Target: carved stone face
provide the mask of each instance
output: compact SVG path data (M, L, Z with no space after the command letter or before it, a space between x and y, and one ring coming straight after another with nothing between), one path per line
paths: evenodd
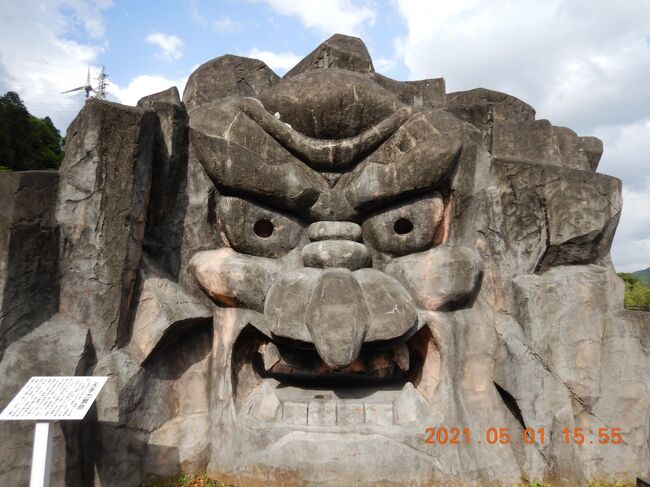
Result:
M166 91L141 101L154 110L161 129L156 137L141 277L133 326L117 327L124 346L101 359L93 373L121 374L114 393L117 405L100 401L104 458L111 458L113 437L129 439L132 450L141 452L143 478L160 478L181 471L204 471L237 485L468 485L517 484L526 479L559 480L553 485L579 485L611 473L641 471L648 414L639 392L627 396L636 402L629 419L618 417L616 399L627 381L618 379L647 362L633 322L615 322L621 301L608 253L621 206L619 181L594 172L602 149L599 141L534 118L534 109L514 97L483 89L446 94L443 80L399 82L377 75L361 40L337 35L326 41L281 79L259 61L224 55L199 67L189 78L182 103ZM565 428L599 429L603 421L626 428L638 446L636 457L625 450L605 450L579 452L559 441ZM490 445L486 433L506 428L512 441ZM542 430L549 441L526 445L524 429ZM448 441L425 442L427 427L446 431ZM89 151L82 146L77 155L68 157L70 169ZM633 389L644 392L650 385L642 378ZM120 473L128 478L135 469L125 464ZM65 228L71 240L78 230L76 224ZM65 291L66 302L76 304L75 293ZM624 339L627 365L619 364Z
M650 472L649 323L645 313L622 310L623 288L608 254L621 209L621 181L596 173L603 143L535 118L534 108L511 96L484 89L446 93L442 78L402 83L376 74L362 40L335 34L281 79L260 61L226 55L202 65L189 77L182 103L175 88L143 98L136 108L90 99L70 127L61 171L2 174L0 180L0 255L0 403L8 402L30 376L88 374L110 377L85 423L55 435L53 468L59 484L71 479L103 486L139 486L185 472L204 472L239 486L346 486L515 485L532 479L567 487L607 478L630 484L636 474ZM0 485L26 485L32 428L5 421L0 432L8 447L0 459ZM562 441L574 429L620 428L623 444Z
M220 363L216 379L220 391L214 407L240 442L245 432L255 431L257 449L285 441L294 434L318 439L326 432L335 443L364 430L390 436L386 428L397 430L393 436L402 442L400 424L426 424L428 395L433 394L440 371L439 351L427 326L428 312L462 309L473 301L481 282L482 262L473 248L455 244L451 235L455 194L451 185L464 149L466 124L442 110L408 105L366 74L335 68L305 72L286 78L256 97L234 97L198 106L190 112L191 148L218 191L214 209L224 246L194 254L189 269L207 295L216 303L215 333Z

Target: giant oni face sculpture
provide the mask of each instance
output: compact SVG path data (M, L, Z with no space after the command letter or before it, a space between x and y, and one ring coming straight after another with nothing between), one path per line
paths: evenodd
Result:
M430 311L454 311L471 305L481 284L482 262L474 248L452 238L454 196L451 183L468 144L467 125L444 111L408 105L364 73L335 68L301 72L279 82L256 97L237 97L200 105L190 112L190 142L195 155L220 194L215 210L224 241L223 248L202 251L191 257L190 268L201 287L219 306L234 309L223 317L217 382L230 393L214 402L243 441L259 442L259 436L268 435L268 449L290 434L299 434L297 444L321 441L324 430L333 435L334 445L350 436L364 442L355 431L370 431L390 437L385 428L405 423L427 424L426 400L432 400L441 366L439 352L427 325ZM257 439L245 439L244 429L256 431Z
M463 125L443 111L408 107L367 77L353 72L320 70L297 75L268 89L260 98L245 98L204 105L191 111L191 141L197 157L221 194L216 210L227 248L197 253L189 264L201 287L221 306L245 309L251 325L269 339L268 354L277 354L280 347L287 357L302 349L306 364L278 362L274 370L292 370L291 374L355 376L357 372L393 376L392 372L365 370L370 362L399 356L403 372L409 371L405 342L427 322L420 312L461 308L471 301L480 283L480 258L473 249L449 242L452 199L450 180L463 150ZM346 107L343 114L331 114L332 107Z
M532 479L570 487L595 479L628 480L649 471L650 326L645 315L622 309L622 286L610 261L609 250L621 210L620 181L595 172L603 148L600 141L536 119L534 109L514 97L484 89L446 94L443 79L399 83L376 73L361 40L336 34L280 79L261 61L225 55L201 66L191 75L181 101L175 88L142 99L135 108L92 99L69 128L64 162L60 172L0 176L7 204L8 245L1 241L4 287L0 328L0 383L7 400L31 374L93 374L111 377L84 427L63 428L55 441L55 480L73 486L78 479L104 486L133 486L185 472L206 472L241 486L438 485L509 485ZM15 446L0 461L0 484L19 484L27 473L20 461L30 430L0 425ZM622 443L577 444L563 439L574 428L589 430L620 428ZM36 310L7 303L30 303L37 299L44 303ZM26 186L42 196L23 202Z

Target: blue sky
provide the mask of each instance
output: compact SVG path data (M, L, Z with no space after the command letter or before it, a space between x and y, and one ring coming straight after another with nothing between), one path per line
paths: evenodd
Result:
M183 78L198 65L223 53L228 53L246 56L261 51L270 51L298 61L334 32L317 24L307 29L298 15L283 15L266 2L228 0L216 2L197 0L184 2L165 0L156 3L156 9L151 8L151 2L114 2L114 7L106 10L106 31L120 33L110 37L110 47L96 59L109 67L112 79L119 85L127 85L135 73L143 72L160 74L170 79ZM390 60L394 53L393 41L405 33L406 27L400 16L382 15L384 8L392 8L391 2L375 4L378 8L370 9L346 22L349 31L362 36L374 59ZM179 39L182 43L177 49L179 58L166 57L160 45L146 42L147 37L157 33ZM409 72L404 64L396 59L385 72L397 78L406 78ZM281 75L287 69L281 62L272 67Z
M537 108L537 118L548 118L554 125L567 126L581 134L601 137L606 149L598 171L621 178L624 184L624 210L612 253L616 268L627 271L650 267L650 0L454 0L157 0L4 0L0 24L0 91L17 90L33 114L50 117L63 132L84 103L81 92L61 96L60 92L83 84L88 64L95 76L103 63L109 74L109 99L134 105L140 97L177 85L182 92L187 77L198 65L220 55L230 53L262 59L280 75L335 32L363 37L371 53L377 71L400 80L445 77L448 92L483 87L510 93Z

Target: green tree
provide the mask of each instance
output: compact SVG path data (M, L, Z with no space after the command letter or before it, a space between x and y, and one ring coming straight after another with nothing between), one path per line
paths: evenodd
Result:
M645 307L650 306L650 287L633 275L628 273L619 273L619 275L623 280L625 284L625 288L624 305L627 307Z
M13 92L8 92L0 98L0 166L14 171L58 168L63 157L63 144L61 136L49 117L41 119L30 114L17 93Z

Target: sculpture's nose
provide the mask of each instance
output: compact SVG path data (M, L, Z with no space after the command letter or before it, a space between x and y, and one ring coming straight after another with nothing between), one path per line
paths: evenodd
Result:
M308 267L331 268L335 267L346 268L353 271L370 265L370 258L367 248L361 242L361 228L358 224L350 222L324 221L311 224L308 230L309 237L312 242L304 246L302 250L303 264Z

